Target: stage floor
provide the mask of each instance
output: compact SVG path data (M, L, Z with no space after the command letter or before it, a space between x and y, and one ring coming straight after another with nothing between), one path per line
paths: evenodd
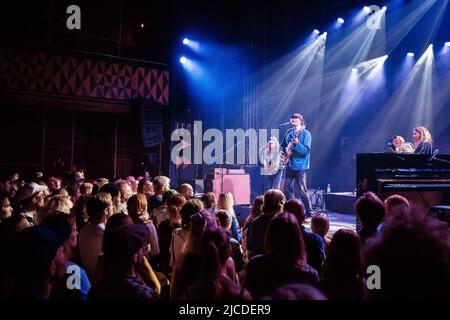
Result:
M329 218L330 224L329 235L331 236L338 230L343 228L346 229L356 230L356 223L355 221L356 217L352 214L345 214L328 211L327 213ZM306 229L311 232L310 225L310 219L307 219L305 225Z

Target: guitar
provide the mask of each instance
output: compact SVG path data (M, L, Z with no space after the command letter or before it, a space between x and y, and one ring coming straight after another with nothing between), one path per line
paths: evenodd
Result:
M291 157L292 157L295 147L295 146L298 142L298 137L302 131L306 128L306 124L303 124L298 132L295 132L293 137L286 148L286 153L284 152L280 152L281 160L280 167L283 168L289 163Z

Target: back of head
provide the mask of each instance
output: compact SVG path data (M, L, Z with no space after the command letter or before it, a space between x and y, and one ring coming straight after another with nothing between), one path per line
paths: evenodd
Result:
M322 213L315 214L311 219L311 228L313 232L320 235L324 238L327 234L329 229L329 221L328 216L327 214L322 212Z
M208 192L204 194L203 194L201 198L201 200L204 204L204 208L206 209L210 209L214 207L215 203L215 196L213 192Z
M265 242L266 252L272 254L275 258L280 267L292 267L305 260L305 249L303 237L299 225L295 216L289 213L281 213L274 216L269 223L265 236Z
M264 203L262 208L262 212L265 214L271 214L273 215L282 212L285 200L285 196L284 195L280 190L274 189L270 189L264 193Z
M258 216L262 213L262 207L264 203L264 196L262 195L260 195L256 197L252 205L251 211L250 215L252 219L256 218Z
M109 233L104 235L103 248L105 259L105 271L114 270L121 272L127 272L127 268L133 263L132 257L148 243L149 235L150 232L147 226L140 224L132 224L130 225L123 225L113 229Z
M219 196L219 198L217 204L217 208L218 210L222 209L227 210L230 212L234 212L234 207L233 209L234 204L234 200L233 195L231 192L227 192L225 193L221 193Z
M284 205L284 212L288 212L292 214L296 217L299 224L300 226L304 223L306 216L305 212L305 208L302 202L299 200L295 198L290 198Z
M409 215L411 211L411 207L409 201L404 197L400 195L392 195L385 199L384 203L386 211L386 220L392 219L394 216L401 215Z
M72 226L74 222L75 224L75 219L72 215L63 213L58 213L47 217L42 221L41 226L52 230L57 233L58 237L65 242L71 236L72 232Z
M231 252L230 245L230 234L225 229L221 228L207 228L204 233L202 239L202 251L201 251L204 256L203 260L204 274L210 276L214 275L217 276L224 265L230 256Z
M185 205L186 201L186 199L183 195L179 194L176 194L171 197L168 201L168 212L169 218L172 223L178 223L181 219L181 208Z
M104 217L106 209L111 208L112 204L111 194L101 192L93 196L87 200L86 205L86 211L90 219L91 223L100 223Z
M383 220L385 216L385 210L384 203L379 199L377 195L372 192L365 192L364 195L357 199L355 205L355 210L358 217L363 227L371 230L376 229Z
M136 221L138 220L140 215L141 215L147 211L147 205L148 207L147 199L145 195L141 193L137 193L129 198L127 204L127 209L129 216L134 220L132 221Z
M118 197L120 193L120 188L114 183L108 183L101 186L99 191L101 192L99 193L108 193L110 194L112 198Z
M448 230L446 226L426 218L420 218L415 214L401 219L397 219L384 228L382 237L373 242L366 250L366 265L377 265L381 271L381 289L368 291L369 298L378 299L442 299L448 296L450 261L449 257L450 249L450 244L448 240Z
M187 201L184 205L181 210L182 225L186 227L189 226L191 216L203 210L203 204L201 200L196 199L192 199Z
M334 234L330 243L329 248L326 265L326 277L334 280L343 281L350 281L360 275L362 266L361 245L359 236L355 231L348 229L340 229Z
M25 229L18 234L13 243L12 257L12 261L15 273L18 277L17 280L24 284L29 280L33 282L35 281L39 282L46 281L49 277L51 273L50 268L52 262L59 248L65 240L60 238L55 231L38 226Z
M215 213L219 226L226 229L230 229L231 228L232 220L231 214L228 211L224 210L220 210Z
M165 191L169 190L170 186L170 180L168 177L164 176L156 176L152 181L155 194L157 194L162 195Z
M134 223L130 216L126 214L121 212L113 215L108 219L105 227L104 234L104 240L107 234L108 235L115 229L121 226L126 225L130 225L134 224Z

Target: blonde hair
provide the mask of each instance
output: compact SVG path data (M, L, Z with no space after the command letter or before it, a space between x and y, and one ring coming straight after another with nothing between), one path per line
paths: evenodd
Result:
M120 181L119 187L121 195L121 202L122 200L125 204L133 196L133 192L131 187L126 181L122 181L121 183Z
M216 208L218 210L225 210L229 212L230 214L235 215L234 210L233 205L234 207L234 200L233 195L231 192L227 192L225 193L221 193L219 196Z
M90 182L86 182L81 184L79 190L81 194L91 193L93 189L93 184L89 183Z
M275 214L280 213L283 209L285 198L284 194L279 190L275 189L270 189L264 193L264 202L262 208L262 212L264 213Z
M62 195L54 195L49 198L44 205L44 206L39 212L37 217L39 224L47 217L59 212L60 213L70 214L70 211L73 206L73 203L68 196Z
M155 194L162 194L170 189L170 180L168 177L164 176L156 176L152 181Z
M415 127L414 130L415 131L420 134L420 141L426 141L433 142L432 137L430 133L426 127L420 126L419 127Z

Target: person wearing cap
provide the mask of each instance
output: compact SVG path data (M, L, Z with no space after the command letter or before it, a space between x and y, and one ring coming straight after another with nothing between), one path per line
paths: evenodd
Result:
M67 259L64 253L64 240L53 230L38 226L27 228L19 233L13 242L11 252L12 276L14 284L11 299L41 300L45 300L49 299L50 293L56 281L64 276L67 265Z
M43 186L38 184L34 182L30 182L23 187L19 190L16 197L21 207L21 214L26 217L31 225L37 225L37 211L44 206L45 192L49 191L48 190L47 186Z
M306 173L310 166L311 134L306 128L305 122L303 116L297 112L290 116L290 122L292 126L286 133L281 144L281 151L283 156L287 162L285 170L285 179L284 192L288 200L294 197L294 182L297 183L301 199L305 207L307 216L310 217L312 213L312 207L306 184L307 177Z
M58 213L54 215L48 216L41 222L40 226L50 229L56 232L62 241L63 239L64 253L68 261L66 272L64 277L57 280L51 292L50 297L57 300L86 300L88 292L91 286L89 279L84 269L70 260L73 256L74 251L77 245L77 241L78 233L75 221L75 217L69 214L63 213Z
M89 292L88 299L91 300L155 300L159 299L158 294L138 277L137 270L143 259L149 236L149 229L144 225L135 224L131 225L123 225L114 229L109 233L105 237L103 245L104 257L104 276L98 283L94 284Z

